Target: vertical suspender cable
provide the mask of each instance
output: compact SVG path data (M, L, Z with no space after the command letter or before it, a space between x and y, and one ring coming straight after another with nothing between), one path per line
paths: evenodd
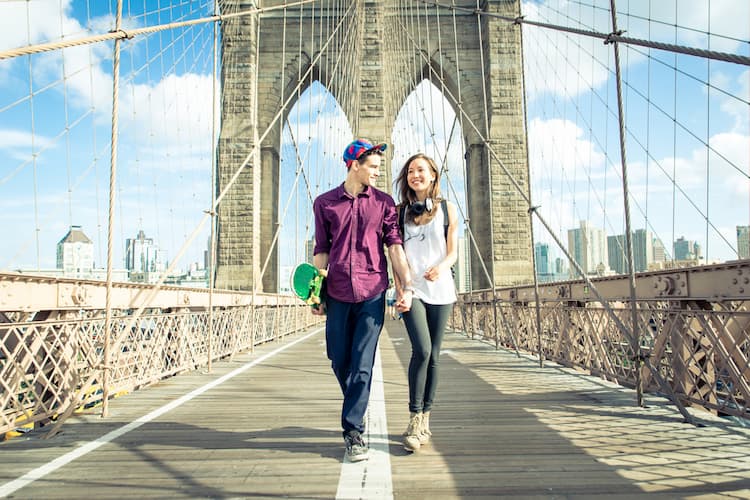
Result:
M113 69L113 87L110 166L109 197L107 244L107 263L105 309L105 324L103 358L102 375L102 416L106 417L108 413L109 383L110 367L110 341L112 325L111 299L112 291L113 240L117 166L118 110L119 88L120 54L121 38L116 38L114 42ZM117 9L115 21L115 32L121 31L122 15L122 0L117 0Z
M710 210L710 154L711 150L709 146L710 136L710 111L711 89L710 78L711 80L711 60L707 58L706 63L706 121L706 137L704 142L707 145L705 162L706 166L706 210L705 214L706 224L706 231L705 250L703 254L705 263L709 263L709 250ZM711 38L711 1L709 0L707 4L707 37L708 50L710 50ZM697 254L695 257L698 258Z
M534 220L533 213L538 207L531 206L528 211L529 219L530 240L532 260L532 270L534 282L535 310L539 364L540 368L544 366L544 359L542 345L542 335L540 305L538 277L535 247L534 228ZM523 48L523 26L519 24L519 34L521 57L521 75L523 114L524 135L527 139L526 150L526 159L528 167L528 137L527 96L525 84L526 82L524 69L525 63ZM532 195L531 190L531 175L527 175L527 186L530 200Z
M41 271L40 256L40 246L39 203L39 199L37 187L37 157L35 135L34 89L33 88L33 73L32 56L28 55L29 84L29 95L31 135L30 142L32 158L32 171L34 195L34 229L36 260L36 267L37 271ZM30 19L31 17L29 4L27 4L27 37L30 45L31 43L31 32Z
M622 82L619 49L618 43L613 40L609 42L613 47L616 80L619 132L623 195L626 229L625 237L626 241L627 260L629 269L629 281L631 308L632 324L631 336L630 340L631 344L637 404L643 406L643 391L641 373L640 330L638 326L638 317L635 284L635 274L633 258L633 248L629 201L628 172L626 160L625 126L622 93ZM613 35L618 35L617 18L615 0L610 0L612 31Z
M211 149L211 208L209 212L211 217L210 232L210 251L207 275L209 289L208 306L207 372L212 372L212 345L214 321L213 298L215 280L214 276L216 249L216 209L214 205L216 193L216 173L218 166L218 161L216 152L217 146L216 125L218 101L217 97L218 61L218 35L219 21L215 21L213 25L213 41L212 102ZM214 0L214 16L219 14L218 0Z

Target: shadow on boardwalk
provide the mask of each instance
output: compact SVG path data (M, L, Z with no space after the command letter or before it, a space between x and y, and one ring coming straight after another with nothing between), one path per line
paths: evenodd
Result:
M507 352L457 334L447 334L441 359L441 381L432 418L433 442L415 455L402 450L400 434L408 421L406 371L410 348L400 322L388 322L381 341L393 497L398 498L633 498L642 496L672 498L750 498L750 440L747 432L706 417L709 426L701 428L682 423L682 416L660 398L649 398L649 408L636 408L632 391L560 366L539 367L537 360ZM103 419L93 414L79 415L64 425L62 434L46 441L38 432L0 444L0 485L79 451L109 433L130 425L130 430L41 474L15 493L21 498L244 498L334 498L341 473L343 449L339 427L340 393L326 357L323 334L312 335L275 355L153 419L133 425L146 414L248 364L283 344L275 344L215 365L214 374L187 373L112 402L111 416Z
M393 463L395 491L407 492L416 499L418 493L438 496L450 485L459 497L526 497L557 498L661 496L665 498L750 498L750 442L748 430L730 426L706 414L697 414L708 426L700 428L683 422L681 415L662 398L649 397L647 409L635 406L634 391L552 364L540 369L537 359L502 350L497 351L490 345L453 334L446 337L441 356L441 375L437 401L432 414L433 440L432 449ZM406 336L397 336L395 325L391 334L400 365L408 366L409 351ZM434 467L433 481L418 484L414 478ZM442 466L444 480L436 473Z

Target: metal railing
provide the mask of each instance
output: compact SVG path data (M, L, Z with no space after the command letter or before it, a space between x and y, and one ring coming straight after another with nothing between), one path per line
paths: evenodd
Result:
M577 368L627 387L634 387L637 382L636 374L639 370L644 391L675 398L683 406L695 406L720 415L728 415L750 419L750 300L741 284L750 274L747 261L682 270L638 274L637 289L645 292L636 302L638 324L633 328L631 303L627 297L627 277L604 278L593 281L607 300L606 306L592 297L582 281L572 281L539 286L539 322L542 331L537 332L537 310L532 287L514 287L463 294L452 318L452 327L501 347L525 351L562 365ZM630 340L633 330L637 335L639 349L636 353Z
M127 301L116 304L112 314L110 338L110 358L107 366L104 359L105 315L103 309L70 307L52 310L22 311L5 309L0 315L0 435L27 424L45 425L79 409L101 403L105 390L102 386L103 372L107 369L107 395L121 395L147 386L165 378L206 366L209 362L251 350L256 346L309 328L322 320L309 312L309 307L291 297L237 292L219 294L218 302L237 303L208 309L200 305L189 307L185 303L201 304L208 290L163 289L164 295L153 301L161 306L150 308L137 317ZM9 288L17 292L23 288L90 289L101 291L102 283L75 283L70 280L53 280L15 277L16 283ZM148 288L122 283L120 292L123 296L134 297ZM7 275L0 277L0 282L7 292L10 281ZM165 297L179 298L172 307L167 307ZM50 307L40 299L38 307Z

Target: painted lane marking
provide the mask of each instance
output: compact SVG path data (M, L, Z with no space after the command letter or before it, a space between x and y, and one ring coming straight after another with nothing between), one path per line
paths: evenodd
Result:
M364 438L369 445L369 460L353 463L346 460L342 463L341 473L337 492L336 499L393 499L393 492L390 457L386 413L384 387L380 353L380 348L378 347L373 368L373 377L367 415L367 424Z

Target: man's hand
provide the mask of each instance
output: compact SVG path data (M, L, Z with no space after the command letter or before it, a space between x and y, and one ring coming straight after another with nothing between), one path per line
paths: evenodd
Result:
M311 311L313 315L322 316L326 315L326 312L325 303L321 303L323 304L319 304L316 306L311 308Z
M401 313L408 312L411 308L413 297L413 289L407 289L399 292L395 306L396 310Z

